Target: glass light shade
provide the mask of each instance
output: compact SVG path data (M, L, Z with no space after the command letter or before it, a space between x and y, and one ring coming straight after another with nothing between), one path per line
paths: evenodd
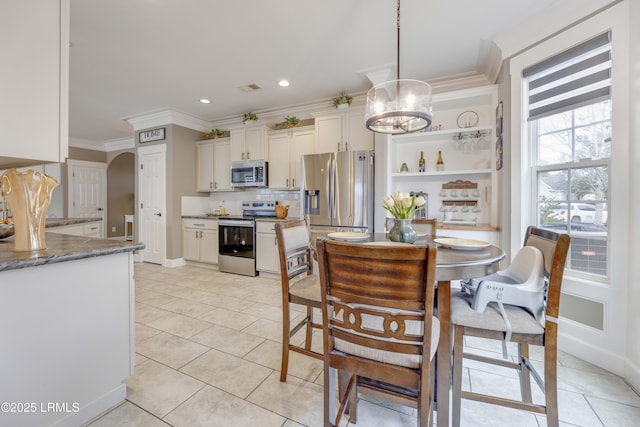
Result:
M423 81L406 79L388 81L377 85L368 90L365 113L365 123L367 128L374 132L389 134L398 134L415 132L430 126L432 122L432 105L431 86Z

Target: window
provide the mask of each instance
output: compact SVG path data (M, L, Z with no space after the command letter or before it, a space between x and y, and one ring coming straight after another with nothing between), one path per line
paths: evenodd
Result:
M611 147L611 103L610 99L611 71L611 50L608 32L531 67L523 70L529 103L528 114L529 134L532 145L532 161L533 205L537 207L535 217L539 226L571 234L572 240L570 254L566 265L568 269L596 276L608 276L607 248L608 244L609 186Z

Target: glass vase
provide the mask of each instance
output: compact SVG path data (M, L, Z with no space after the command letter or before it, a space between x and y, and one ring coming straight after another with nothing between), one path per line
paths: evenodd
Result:
M389 239L395 242L414 243L418 237L416 231L412 227L411 223L412 219L395 219L393 227L389 230Z

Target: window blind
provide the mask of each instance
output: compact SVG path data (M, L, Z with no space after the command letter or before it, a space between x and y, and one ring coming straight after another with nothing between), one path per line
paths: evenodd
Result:
M523 70L523 76L528 82L528 120L533 120L563 112L610 98L611 78L611 37L609 31Z

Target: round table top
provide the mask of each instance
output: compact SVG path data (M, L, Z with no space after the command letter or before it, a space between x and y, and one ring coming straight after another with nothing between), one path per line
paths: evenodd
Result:
M505 252L498 247L491 245L477 249L469 250L454 249L443 246L435 242L433 237L429 236L422 236L413 244L420 246L431 246L435 245L438 249L436 260L436 279L439 281L445 281L465 279L476 277L481 277L498 271L500 261L505 258ZM368 240L363 240L358 243L377 242L383 244L392 244L385 233L376 233L369 236ZM437 236L436 239L445 237L443 236Z

